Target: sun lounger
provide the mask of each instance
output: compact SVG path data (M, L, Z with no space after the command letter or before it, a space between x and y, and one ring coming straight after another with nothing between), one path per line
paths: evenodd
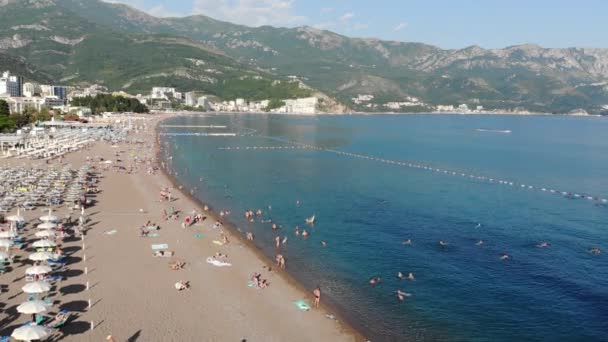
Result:
M70 312L65 310L61 310L55 317L52 321L45 325L48 328L53 329L57 329L61 327L66 324L69 319L71 315L71 313Z
M152 244L151 247L154 250L160 250L167 249L169 248L168 244Z

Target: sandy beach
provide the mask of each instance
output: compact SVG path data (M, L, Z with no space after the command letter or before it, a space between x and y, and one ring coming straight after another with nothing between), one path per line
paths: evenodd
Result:
M303 289L258 252L246 244L241 237L232 235L230 230L224 229L231 243L221 246L212 242L221 239L221 229L213 229L217 216L204 210L196 202L175 188L171 179L159 171L149 175L147 168L153 164L140 163L131 174L111 167L100 171L100 193L94 198L95 204L86 210L89 229L84 240L73 239L63 243L63 250L69 255L65 281L57 282L50 294L55 303L50 313L63 308L73 312L75 317L50 340L75 341L104 341L109 334L117 341L355 341L365 340L355 331L332 316L327 308L302 311L293 303L302 300L313 303L312 289ZM69 154L62 160L77 169L90 157L102 157L107 160L122 159L117 165L134 166L134 156L152 163L157 151L155 125L166 116L158 115L146 122L146 129L130 137L138 139L144 143L114 145L98 142L87 149ZM0 276L1 293L0 334L7 335L31 317L16 312L16 306L28 299L21 289L24 284L24 270L31 265L30 260L13 264L12 270ZM36 219L43 211L37 209L23 214L28 221L25 239L32 240ZM47 167L43 161L17 160L8 159L0 162L2 166L32 166ZM247 286L253 272L260 272L271 284L264 289ZM215 267L205 260L217 252L228 255L229 267ZM161 226L155 237L140 237L140 229L148 220ZM207 217L203 222L183 229L182 222L193 210ZM176 253L170 258L153 256L152 244L168 244L167 250ZM171 207L183 212L178 220L164 220L161 213ZM159 191L166 187L171 188L172 201L159 201ZM190 289L177 291L173 284L181 280L190 282ZM185 262L184 270L172 270L168 264L177 260ZM27 248L13 253L25 260L30 252ZM62 217L68 212L64 205L55 215ZM60 167L57 160L51 164ZM102 169L102 164L96 163L97 168ZM271 273L265 266L271 265Z

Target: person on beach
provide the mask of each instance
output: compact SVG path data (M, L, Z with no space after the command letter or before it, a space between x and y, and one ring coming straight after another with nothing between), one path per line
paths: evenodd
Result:
M321 290L319 286L318 286L313 290L314 300L314 304L313 304L315 308L319 308L320 304L321 292Z
M276 236L275 239L275 245L278 250L280 247L280 236Z
M254 236L252 232L247 232L246 235L248 241L254 241Z

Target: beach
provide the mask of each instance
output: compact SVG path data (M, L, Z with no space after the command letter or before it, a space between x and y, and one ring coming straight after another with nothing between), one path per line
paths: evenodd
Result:
M101 192L96 196L94 205L85 211L89 228L84 239L63 243L63 250L69 255L65 281L57 282L51 293L55 307L73 312L74 316L54 337L60 336L61 341L104 341L109 334L117 341L351 341L364 340L351 327L335 318L327 308L301 310L293 303L300 300L313 304L312 289L303 289L270 261L228 229L213 229L217 216L211 212L205 212L197 202L179 190L169 177L159 170L149 175L146 163L134 164L134 156L150 162L157 157L156 126L167 115L156 115L146 123L146 127L131 137L141 141L137 144L120 143L116 145L100 142L94 143L90 148L65 155L63 162L77 169L90 157L102 157L106 160L121 159L113 165L137 166L132 173L111 167L101 171L99 186ZM22 291L24 271L32 262L19 262L8 272L0 276L3 289L0 301L3 305L0 315L0 332L5 335L28 320L29 316L16 313L15 307L28 298ZM6 159L1 162L3 166L46 166L43 161ZM206 262L207 258L219 252L228 256L229 267L216 267ZM247 286L253 272L259 272L271 285L264 289ZM183 228L182 222L193 210L207 217L202 223ZM139 228L149 221L159 225L156 237L141 237ZM168 244L167 251L174 251L173 258L154 257L151 245ZM28 222L26 237L33 233L33 223L42 212L38 209L23 214ZM171 207L182 212L178 220L164 220L161 213ZM172 201L159 201L159 190L169 187ZM190 288L178 292L173 284L179 281L188 281ZM171 270L169 263L177 260L186 263L182 270ZM230 243L222 246L212 243L221 239L221 230L228 236ZM61 218L67 213L63 206L55 212ZM22 250L14 253L26 260L28 252ZM99 170L108 164L94 163ZM61 166L56 159L52 165Z

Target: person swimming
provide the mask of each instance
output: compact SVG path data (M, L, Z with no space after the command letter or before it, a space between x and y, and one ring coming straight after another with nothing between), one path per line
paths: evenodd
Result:
M598 255L602 254L602 250L600 248L596 247L589 249L589 253L596 255Z
M483 245L484 243L484 241L482 240L478 240L476 243L477 246Z
M402 302L404 301L406 297L411 297L411 294L409 293L404 292L400 290L397 290L396 292L398 300Z
M482 224L481 226L481 223L478 223L475 228L481 228Z
M298 236L300 235L299 228L296 224L295 231L295 235Z
M413 272L409 272L408 275L407 279L410 280L415 280L415 278Z
M500 260L508 260L510 257L508 254L504 253L503 253L500 258Z
M306 238L308 235L308 233L306 229L304 229L302 233L302 237Z
M440 240L439 243L440 246L444 247L449 245L448 243L443 241L444 240Z
M405 278L405 277L402 272L398 272L397 274L397 278L401 280Z
M406 239L408 240L405 240L401 243L404 245L412 245L412 240L410 239Z
M539 244L535 246L538 248L544 248L552 245L551 244L551 243L547 241L544 241Z
M326 248L324 247L326 247L326 242L325 241L321 241L322 247Z

